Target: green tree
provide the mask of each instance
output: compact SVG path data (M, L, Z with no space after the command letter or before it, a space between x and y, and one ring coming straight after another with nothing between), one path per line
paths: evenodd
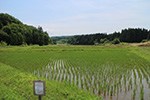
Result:
M41 26L38 26L38 29L39 33L43 33L44 32Z
M100 43L104 43L109 40L106 38L102 39L100 39Z
M9 35L10 33L11 35L11 28L9 26L5 26L1 29Z
M40 46L44 45L44 34L39 34L39 44Z
M45 32L44 37L44 45L48 45L50 41L50 39L47 32Z
M1 41L0 44L0 46L7 46L7 43L3 41Z
M5 32L1 30L0 31L0 41L5 41L6 43L9 37L9 35Z
M9 44L14 45L19 45L23 44L24 40L23 35L20 33L12 33L10 36L11 43Z
M112 42L112 44L119 44L120 42L121 41L117 38L115 38Z
M14 45L21 45L22 43L29 44L27 45L31 44L48 45L50 41L50 37L49 37L47 32L44 32L41 26L40 26L37 28L23 24L22 22L15 18L7 14L0 13L0 37L1 35L0 40L6 41L9 46L9 44Z
M1 21L0 22L0 29L2 29L3 25Z
M13 17L8 14L0 13L0 19L2 26L5 26L12 23L21 24L23 23L17 19ZM1 26L0 30L2 28Z
M147 39L148 34L148 30L144 29L136 28L130 28L122 30L120 37L120 41L123 42L127 42L131 43L136 42L140 42L144 39Z
M147 36L147 40L150 40L150 30Z
M94 45L99 45L99 44L97 40L97 38L94 42Z

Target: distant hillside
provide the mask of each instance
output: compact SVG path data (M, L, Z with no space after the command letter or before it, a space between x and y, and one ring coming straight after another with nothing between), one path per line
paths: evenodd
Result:
M68 44L77 45L92 45L108 43L117 44L121 42L134 43L138 43L143 41L147 41L150 40L150 31L146 29L138 28L127 28L129 29L124 29L120 32L115 32L111 34L103 33L90 34L86 35L79 35L72 37L68 40Z
M74 37L72 36L54 36L56 37L51 37L51 39L52 39L54 44L66 44L70 38Z
M48 33L43 31L42 27L35 28L35 27L24 24L20 21L14 17L8 14L0 13L0 42L3 41L7 43L9 45L13 45L32 44L47 45L52 42L49 36L48 37Z

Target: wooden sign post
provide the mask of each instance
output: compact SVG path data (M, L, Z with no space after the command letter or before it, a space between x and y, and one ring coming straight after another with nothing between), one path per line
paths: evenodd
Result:
M45 81L37 80L39 81L33 81L33 83L34 95L38 95L39 96L39 100L41 100L41 96L45 96Z

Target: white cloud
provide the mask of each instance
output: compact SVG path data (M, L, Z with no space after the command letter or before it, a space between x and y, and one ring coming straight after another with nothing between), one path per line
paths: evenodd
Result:
M147 26L149 26L150 21L148 17L150 17L150 16L144 14L147 10L143 7L148 4L142 3L140 5L140 2L144 2L142 0L138 0L138 2L136 2L136 0L131 1L129 0L117 0L111 1L113 0L107 0L103 1L97 0L92 1L90 0L72 0L70 5L70 6L67 6L68 5L63 5L63 7L57 7L59 8L58 11L59 11L63 11L59 13L55 13L58 10L54 10L54 12L52 15L56 15L52 17L47 17L46 21L41 23L40 25L43 27L44 31L48 31L51 37L52 36L71 35L87 33L96 33L98 32L111 33L115 31L119 31L122 29L130 27L143 27L147 28ZM65 10L63 9L59 9L65 7L66 6ZM71 5L73 7L69 9L69 8ZM148 8L149 10L149 6L145 6ZM138 7L141 5L142 8ZM38 26L36 23L34 25ZM32 22L31 22L29 23L34 23ZM66 10L67 8L67 12Z
M44 29L44 30L49 31L47 32L51 35L49 36L55 36L70 35L75 35L79 34L77 35L81 34L79 35L84 34L88 34L102 32L107 33L105 32L110 32L112 28L108 28L107 30L106 26L107 28L107 25L103 25L100 23L94 23L96 22L92 23L84 22L85 23L81 22L76 22L78 23L69 24L71 23L66 24L62 24L48 25L42 25Z
M143 21L142 19L138 14L130 12L124 11L125 12L119 11L115 11L117 12L103 13L87 14L83 14L75 16L68 17L60 19L58 23L52 24L43 24L42 26L44 30L49 32L50 36L56 36L69 35L73 35L87 33L100 33L98 32L107 33L111 33L115 31L120 31L120 30L125 28L132 27L140 26L142 25L138 25Z

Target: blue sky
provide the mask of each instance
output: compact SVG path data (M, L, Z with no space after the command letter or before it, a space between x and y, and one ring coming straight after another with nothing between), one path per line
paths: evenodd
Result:
M121 31L121 29L132 27L130 28L136 28L138 27L143 28L150 29L150 0L0 0L0 13L7 13L17 18L26 24L36 26L34 27L42 26L44 30L48 32L50 36L54 36L73 35L85 34L96 33L112 33L116 31Z

